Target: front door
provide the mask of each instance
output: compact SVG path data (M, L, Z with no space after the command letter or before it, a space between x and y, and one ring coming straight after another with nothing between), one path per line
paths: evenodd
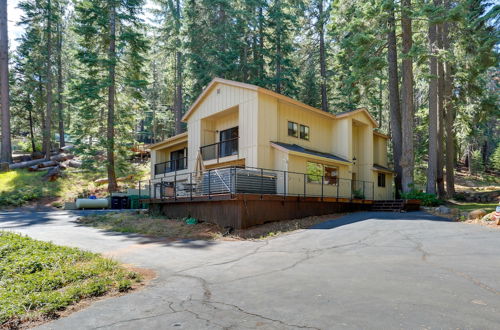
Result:
M239 131L238 126L232 128L221 131L219 138L220 138L219 157L224 157L238 154L238 141Z

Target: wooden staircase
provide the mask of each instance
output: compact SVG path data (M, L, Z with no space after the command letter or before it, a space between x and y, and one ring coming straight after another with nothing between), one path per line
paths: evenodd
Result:
M373 202L371 209L373 211L394 212L402 212L404 209L405 203L404 205L404 200L377 200Z

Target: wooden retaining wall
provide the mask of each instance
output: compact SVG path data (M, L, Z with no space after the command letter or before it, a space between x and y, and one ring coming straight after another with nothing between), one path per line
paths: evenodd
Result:
M372 202L368 200L355 200L331 198L285 196L250 194L226 194L207 197L200 197L172 199L152 199L147 201L150 205L150 209L172 218L181 218L190 216L203 221L215 223L223 227L229 227L240 229L273 221L292 219L358 210L369 210Z

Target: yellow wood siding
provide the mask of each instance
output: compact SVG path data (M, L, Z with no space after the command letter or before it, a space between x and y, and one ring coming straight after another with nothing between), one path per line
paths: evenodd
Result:
M188 166L190 171L194 171L196 159L201 146L219 142L219 131L239 126L239 154L226 161L244 160L245 166L305 173L308 160L339 167L339 178L351 179L354 172L357 180L373 182L372 193L379 199L385 199L392 195L391 175L387 174L387 184L385 188L377 187L377 175L373 168L373 163L387 167L387 139L373 134L374 124L364 110L344 115L338 118L333 115L312 111L306 107L268 92L261 91L225 81L216 83L205 93L187 118L188 130ZM356 163L349 165L319 160L315 157L301 156L271 147L271 141L293 144L306 148L336 155L350 162L356 156ZM309 126L309 140L288 136L288 121ZM295 178L290 177L290 186L286 189L293 194L303 193L304 180L298 174ZM152 152L152 164L167 160L169 149L163 149ZM320 194L320 184L306 183L306 192L312 194ZM340 185L339 190L342 195L350 195L351 185L346 182L345 186ZM219 166L216 160L211 166ZM326 187L327 191L338 188ZM324 191L328 196L332 193Z
M238 126L239 126L239 148L240 158L245 158L248 167L253 165L248 164L256 161L257 149L253 139L257 134L257 92L242 88L221 84L217 84L199 105L188 119L188 148L189 152L188 161L189 170L194 170L195 161L201 146L207 145L218 141L218 137L215 131ZM227 112L227 115L220 115L220 112Z

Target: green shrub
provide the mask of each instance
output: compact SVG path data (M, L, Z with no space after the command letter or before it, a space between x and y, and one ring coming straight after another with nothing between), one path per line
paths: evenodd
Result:
M430 194L414 189L413 190L407 193L401 193L401 198L404 199L414 199L419 200L421 201L421 205L426 206L435 206L439 205L443 203L443 201L438 198L435 194Z
M31 141L29 140L24 140L26 141L22 141L18 142L18 145L17 145L20 150L24 152L29 152L29 153L33 152L32 147ZM35 142L35 146L38 151L42 150L42 143L40 142Z
M358 199L365 199L365 196L361 190L354 190L353 193L353 198Z
M453 198L457 201L462 201L462 202L466 200L466 197L464 193L456 193Z
M472 174L473 173L484 172L485 168L482 157L481 151L479 150L473 150L471 154L471 160L470 158Z
M499 143L494 152L490 157L490 161L492 168L498 171L500 171L500 143Z

